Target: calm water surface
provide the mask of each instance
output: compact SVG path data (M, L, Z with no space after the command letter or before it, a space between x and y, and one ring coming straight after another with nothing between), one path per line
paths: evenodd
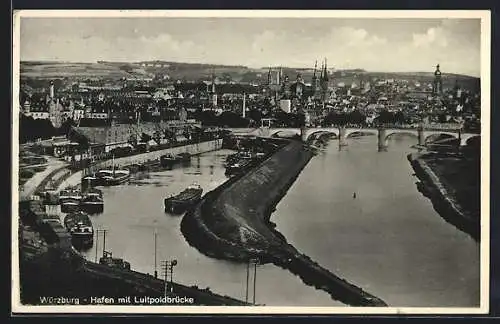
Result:
M199 183L206 191L210 191L227 180L223 164L227 155L233 152L225 150L203 154L193 158L190 167L155 173L143 177L139 176L128 184L112 187L102 187L105 203L104 213L92 217L95 228L106 229L106 250L111 251L114 257L123 258L130 262L132 270L154 274L154 232L157 231L157 270L161 277L161 260L177 260L178 264L174 269L174 280L189 286L196 285L201 288L209 287L213 292L245 300L246 290L246 265L209 258L187 244L180 230L181 216L171 216L163 211L163 199L172 194L176 194L193 182ZM331 299L327 293L304 285L301 280L290 273L273 265L265 265L257 267L256 294L256 303L277 306L342 306L342 304ZM98 239L94 238L94 248L84 253L88 260L95 260L97 246L99 258L102 254L104 234L100 234ZM249 302L253 300L253 268L250 274Z
M410 146L417 143L416 137L401 137L390 140L388 152L377 153L377 137L372 136L349 140L348 146L339 151L336 140L332 141L323 152L311 160L278 206L272 218L280 232L299 250L340 276L381 298L392 306L430 307L435 306L471 307L479 305L479 245L466 235L444 221L434 210L430 201L417 191L412 169L406 158L407 154L413 151Z

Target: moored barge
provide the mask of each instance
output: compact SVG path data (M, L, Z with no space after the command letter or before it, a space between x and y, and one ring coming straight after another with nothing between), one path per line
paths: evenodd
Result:
M165 211L174 214L182 214L200 201L202 196L203 190L198 184L192 184L184 190L175 196L169 197L164 199L164 203Z
M92 246L93 242L94 229L91 221L88 215L81 211L77 211L79 212L69 213L64 219L64 224L66 228L70 234L72 239L72 243L75 248L84 248Z

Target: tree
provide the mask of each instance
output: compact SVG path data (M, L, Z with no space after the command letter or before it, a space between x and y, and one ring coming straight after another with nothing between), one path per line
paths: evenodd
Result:
M382 110L379 114L380 115L376 118L380 124L393 124L395 120L394 115L393 113L386 110Z
M141 142L145 143L149 142L152 138L151 136L145 133L142 133L141 138Z
M237 128L240 127L248 127L249 123L248 119L244 118L237 114L233 112L227 111L228 112L224 112L219 116L217 117L218 123L216 123L220 126L225 126Z
M157 130L157 131L154 132L153 136L153 140L159 145L161 144L161 140L162 136L161 132Z
M205 110L207 111L202 111L199 115L199 120L203 126L216 126L217 124L217 119L214 111L210 110Z
M334 111L331 111L325 118L325 122L327 125L331 125L342 126L346 125L348 121L347 114L343 113L339 113Z
M396 123L403 124L406 122L406 118L403 112L402 111L398 111L394 116L394 120Z
M137 136L136 134L132 134L132 136L131 134L128 140L128 143L135 147L136 145L137 147Z
M348 121L353 124L365 124L366 120L366 116L362 114L359 110L357 110L357 109L348 114Z
M258 125L260 125L262 117L262 113L260 110L256 109L253 109L249 111L248 116L251 119Z
M442 113L444 114L439 114L438 119L439 123L445 123L447 122L447 118L446 114Z

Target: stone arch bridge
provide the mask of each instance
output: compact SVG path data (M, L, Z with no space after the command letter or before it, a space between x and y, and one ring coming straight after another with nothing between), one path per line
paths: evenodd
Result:
M433 137L437 135L446 135L451 138L455 138L460 140L460 145L466 145L468 140L474 137L480 136L479 134L463 133L461 129L441 128L394 128L361 128L339 127L311 128L269 128L264 127L252 130L248 130L248 132L235 132L235 133L265 137L273 137L286 134L291 134L300 135L303 141L307 141L315 137L325 134L333 134L338 138L340 147L348 144L348 139L353 136L360 134L372 134L378 136L378 145L379 151L383 151L387 150L388 144L390 138L399 134L414 136L418 139L418 144L423 146Z

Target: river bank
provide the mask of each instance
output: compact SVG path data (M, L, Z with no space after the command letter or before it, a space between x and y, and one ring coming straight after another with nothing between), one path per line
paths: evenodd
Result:
M480 242L480 214L479 181L459 182L455 180L452 184L450 180L454 177L470 177L472 171L472 177L476 176L472 169L474 162L467 162L466 171L462 167L461 173L454 169L459 169L458 165L462 162L461 168L463 165L464 159L455 158L446 160L445 158L436 156L430 153L418 154L408 154L408 159L415 172L415 176L419 179L417 186L418 190L425 196L431 200L434 208L444 220L471 236L475 241Z
M144 153L113 159L115 160L106 160L95 163L92 167L95 171L102 168L111 167L113 163L116 168L129 167L132 173L140 169L139 166L144 166L149 170L159 169L160 159L161 156L167 154L176 155L180 153L188 153L193 156L222 149L223 140L219 139L215 140L182 146ZM86 170L81 170L73 173L62 182L58 186L57 190L59 191L64 188L69 187L73 187L79 185L83 176L86 174Z
M232 178L221 186L205 195L201 203L185 215L181 223L181 230L188 243L210 257L247 263L250 259L257 259L259 263L271 263L288 270L302 279L306 284L328 292L332 298L352 306L387 306L383 301L338 277L296 250L293 246L287 243L283 235L274 230L274 224L269 220L271 213L313 155L311 150L298 141L277 140L281 146L276 152L258 166L241 177Z

